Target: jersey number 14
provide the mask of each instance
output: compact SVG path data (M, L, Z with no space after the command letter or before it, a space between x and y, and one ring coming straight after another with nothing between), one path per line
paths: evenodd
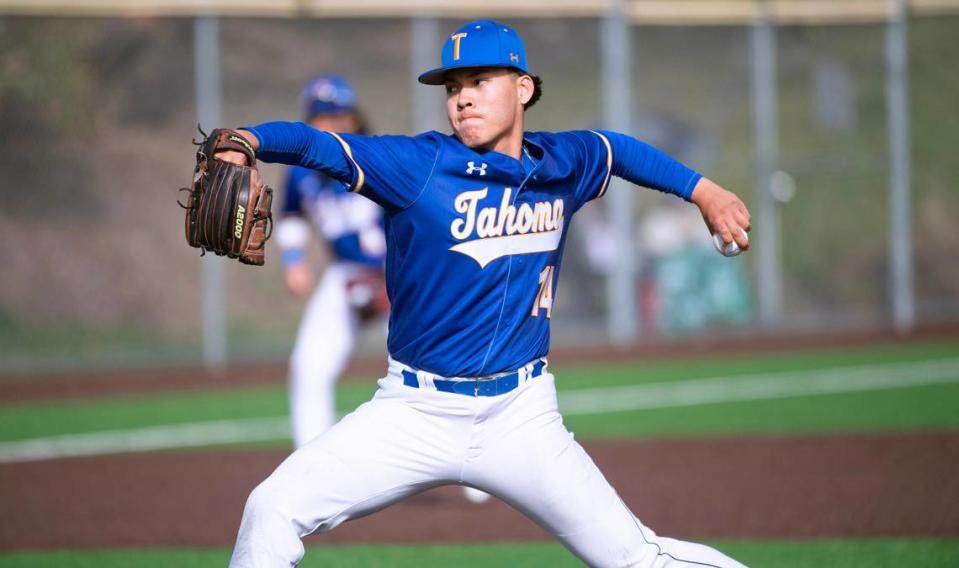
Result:
M553 300L553 286L554 266L550 265L545 267L539 275L539 289L532 308L531 316L538 317L541 309L545 309L547 319L551 318L551 312Z

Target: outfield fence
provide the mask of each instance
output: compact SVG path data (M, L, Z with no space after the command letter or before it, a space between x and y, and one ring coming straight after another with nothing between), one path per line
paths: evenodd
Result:
M576 217L565 260L554 319L555 343L622 342L721 334L751 335L894 326L906 333L915 326L959 321L959 227L959 166L953 156L959 123L959 80L953 60L958 51L959 2L949 1L563 1L559 2L309 1L106 1L0 0L0 161L6 206L0 210L0 237L8 244L0 290L0 373L95 365L117 366L285 357L303 304L285 295L275 247L262 270L198 256L184 244L176 190L189 182L196 123L248 124L270 119L300 119L296 98L305 81L318 73L337 72L356 84L361 104L375 133L446 129L441 92L414 83L415 72L434 65L444 34L468 17L495 16L513 23L526 40L531 66L545 81L545 96L529 114L529 129L611 128L634 134L677 156L743 196L755 214L754 251L730 261L714 254L695 211L666 196L620 186ZM366 352L382 352L382 329L376 328L363 345ZM265 166L268 182L282 187L282 169ZM319 271L327 255L319 244L311 253ZM195 73L205 64L219 72Z

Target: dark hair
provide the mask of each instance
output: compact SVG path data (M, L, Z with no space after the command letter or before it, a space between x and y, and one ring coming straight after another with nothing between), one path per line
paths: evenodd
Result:
M543 92L542 87L542 79L537 75L530 75L531 79L533 80L534 86L533 94L532 95L528 102L524 104L524 110L527 110L533 106L541 97Z

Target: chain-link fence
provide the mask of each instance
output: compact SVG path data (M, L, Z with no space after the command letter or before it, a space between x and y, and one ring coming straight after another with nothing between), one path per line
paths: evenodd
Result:
M189 18L75 18L6 16L0 19L0 175L5 206L0 209L0 238L5 245L0 284L0 357L2 370L196 361L200 356L200 260L184 242L176 189L189 183L195 127L193 19ZM889 179L883 24L778 27L777 72L780 170L775 187L782 219L783 328L830 329L889 324ZM414 97L436 97L427 87L413 87L409 19L225 19L220 20L223 123L236 126L271 119L300 119L297 98L304 83L315 74L335 72L353 81L373 132L412 132ZM632 28L632 123L619 127L662 148L756 203L749 25L731 26L636 26ZM913 18L909 37L914 277L918 324L959 320L959 187L959 164L954 156L959 128L959 77L953 56L959 52L959 16ZM653 192L637 189L635 239L638 255L636 316L641 322L640 339L722 330L759 334L754 297L756 266L752 253L728 261L714 253L694 208ZM531 67L544 78L544 97L528 115L528 129L599 128L602 124L600 21L590 18L511 20L526 40ZM226 263L224 282L231 357L283 358L290 347L303 303L285 293L277 251L272 243L265 269ZM601 204L585 209L573 225L553 319L555 343L605 340L605 276L617 263ZM281 187L282 168L265 166L266 180ZM435 45L460 22L440 20ZM374 331L366 349L382 351L382 332ZM446 122L440 103L430 121L442 130ZM319 243L312 254L318 266L326 257Z

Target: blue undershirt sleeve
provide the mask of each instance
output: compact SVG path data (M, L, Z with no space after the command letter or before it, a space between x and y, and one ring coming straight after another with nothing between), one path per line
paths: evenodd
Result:
M689 202L693 189L702 175L650 145L625 134L609 131L597 131L609 141L612 157L612 174L635 184L679 196Z
M256 153L257 159L272 163L281 163L300 166L320 171L350 187L355 183L358 171L339 140L335 135L315 129L303 123L291 122L270 122L254 126L245 126L241 128L250 131L258 139L260 146Z
M301 166L320 171L344 184L350 191L357 192L389 210L403 209L415 201L424 190L438 159L441 136L437 133L426 133L415 137L403 136L368 136L352 134L338 134L319 131L303 123L271 122L251 127L242 127L254 134L261 144L256 157L266 162L276 162Z

